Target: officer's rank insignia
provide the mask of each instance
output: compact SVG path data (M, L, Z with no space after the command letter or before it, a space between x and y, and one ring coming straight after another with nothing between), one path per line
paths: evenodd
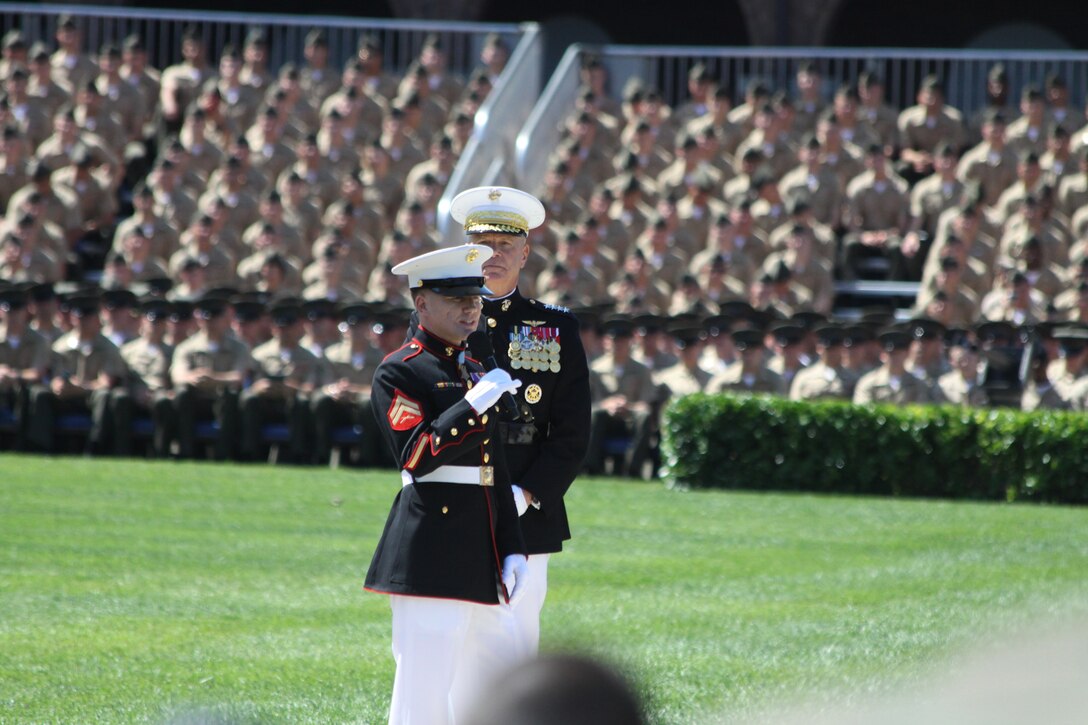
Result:
M510 340L508 348L511 369L537 372L549 371L557 373L561 370L559 328L541 326L543 321L523 321L523 325L512 328L509 334Z
M536 404L541 400L542 394L542 390L540 386L534 383L528 386L525 391L524 396L527 402L531 404Z
M423 421L422 409L420 404L404 395L398 389L387 413L387 417L393 430L402 431L410 430Z

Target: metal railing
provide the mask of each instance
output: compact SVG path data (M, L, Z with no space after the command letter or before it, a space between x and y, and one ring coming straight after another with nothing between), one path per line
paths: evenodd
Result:
M568 48L540 97L531 111L524 127L517 136L515 143L515 180L520 187L532 193L542 184L550 155L557 146L560 138L560 123L573 109L580 82L580 69L583 56L582 46L576 44Z
M1046 74L1053 71L1063 75L1075 106L1083 108L1088 80L1088 52L877 48L790 48L786 47L738 48L607 46L600 50L607 65L616 69L613 89L618 91L632 74L659 89L671 104L687 98L687 73L695 63L704 63L713 77L726 80L736 101L741 101L748 80L763 79L774 89L796 93L795 78L797 70L804 62L813 62L822 74L825 100L829 100L839 84L854 82L862 71L874 71L885 81L885 94L889 104L902 108L914 104L918 88L925 75L934 74L944 81L947 102L969 115L985 105L987 73L997 63L1001 63L1009 75L1010 101L1015 104L1023 87L1029 83L1043 84Z
M473 137L466 146L438 205L437 222L440 242L450 245L462 242L461 227L449 217L449 210L453 197L462 190L480 185L507 185L513 183L516 174L509 161L513 159L515 140L540 95L543 57L543 37L537 25L529 24L523 26L522 38L507 64L497 84L476 114Z
M362 34L372 34L381 40L386 67L400 71L417 58L426 37L435 33L443 44L451 72L466 75L477 65L484 38L489 33L498 33L512 49L519 41L525 29L520 25L442 21L395 20L303 15L239 13L230 12L20 3L0 3L0 33L21 28L29 43L40 41L53 49L59 17L64 14L72 15L81 31L85 49L93 54L106 42L120 43L130 34L138 34L147 45L150 63L159 69L180 61L181 36L190 25L198 30L213 61L225 44L242 45L250 28L261 26L267 33L270 68L277 68L285 62L302 63L305 37L313 29L325 30L329 44L329 63L339 67L355 54Z
M517 141L517 182L530 187L540 182L548 153L557 145L559 123L572 111L582 59L589 53L600 58L609 72L611 94L618 97L628 80L635 78L658 89L669 104L675 105L687 99L687 73L697 63L705 64L711 76L725 83L739 103L750 80L761 79L773 89L796 93L795 75L802 62L814 62L822 74L825 100L829 100L839 85L854 82L864 70L876 71L884 81L887 102L901 109L913 104L920 83L927 74L935 74L944 81L947 102L969 116L985 104L986 77L991 67L1000 61L1009 77L1011 103L1015 104L1023 87L1031 82L1042 86L1047 73L1060 73L1068 86L1073 107L1084 108L1088 86L1088 52L858 48L733 48L638 46L570 46Z

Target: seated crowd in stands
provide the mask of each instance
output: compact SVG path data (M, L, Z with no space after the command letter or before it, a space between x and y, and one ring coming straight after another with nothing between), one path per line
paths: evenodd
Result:
M1016 105L1009 101L1009 76L999 64L987 76L988 106L968 118L945 102L943 83L931 75L919 85L915 106L899 110L886 104L882 80L869 71L841 88L826 89L815 63L799 64L796 96L754 80L736 107L730 87L713 79L701 62L690 68L687 101L671 109L657 90L633 78L618 99L610 95L608 71L600 59L586 58L576 104L560 127L560 140L538 192L547 209L547 224L533 232L528 291L551 303L574 307L587 323L607 308L602 355L594 361L595 431L589 466L599 471L609 435L630 437L624 464L636 476L653 450L654 412L669 395L703 391L761 392L801 399L832 397L858 402L939 403L1085 409L1088 386L1083 372L1088 326L1088 126L1059 74L1023 89ZM919 290L907 321L886 308L835 322L836 281L907 281Z
M449 71L440 37L425 38L417 58L397 74L384 67L381 40L367 33L343 68L330 64L327 36L318 28L306 34L303 65L269 68L267 32L252 27L241 47L207 48L199 27L185 29L175 66L152 68L143 39L135 34L87 54L76 18L59 17L55 48L29 42L18 28L3 35L0 65L0 210L0 432L6 444L33 451L64 450L73 431L88 450L126 454L145 443L155 454L188 457L210 450L220 457L253 460L277 442L286 459L302 462L328 460L336 439L353 442L360 462L372 464L388 458L371 435L368 394L373 368L403 340L409 299L403 279L389 272L399 261L436 248L435 209L473 129L474 117L504 68L510 50L498 34L484 39L479 66L466 80ZM269 441L269 426L280 426L280 441Z
M955 328L987 320L1025 324L1049 320L1081 321L1088 240L1088 135L1084 114L1068 105L1069 91L1060 75L1048 75L1043 87L1026 86L1016 107L1006 101L1008 78L999 65L989 73L990 105L969 119L945 103L942 82L930 75L919 85L916 105L899 111L885 104L881 79L870 72L826 95L816 66L805 62L797 72L797 98L754 80L734 108L730 88L715 82L701 63L690 69L688 102L670 109L656 90L631 80L621 100L610 97L604 65L590 57L583 70L584 84L538 192L548 211L548 225L536 231L530 265L536 293L544 300L575 306L613 300L619 313L714 313L721 303L740 300L787 317L795 311L832 312L836 280L901 280L920 284L914 312ZM1028 280L1026 295L1014 294L1020 278Z
M381 298L387 293L384 270L402 258L435 248L435 208L472 130L475 113L488 94L508 55L499 35L488 38L483 64L466 84L445 70L445 57L437 35L426 40L417 59L398 76L383 68L381 43L374 36L362 36L357 53L342 69L329 67L327 40L321 29L310 32L305 39L305 65L267 68L267 36L260 27L249 31L242 48L216 48L218 63L212 66L199 29L189 28L181 41L181 62L159 71L147 65L147 50L138 35L101 47L95 57L84 53L76 21L62 17L54 53L38 42L28 46L20 30L8 31L2 42L0 121L4 167L0 179L0 206L5 210L0 278L12 282L101 282L103 287L135 287L168 279L171 299L196 298L204 288L227 285L280 297Z
M0 66L0 208L0 436L27 450L57 450L74 422L94 451L126 454L141 445L160 455L261 459L272 442L297 462L325 462L339 439L357 442L369 424L368 375L402 330L410 297L392 265L436 247L436 207L483 103L509 55L500 37L487 38L478 69L464 82L447 70L441 42L429 37L416 60L396 75L383 67L381 42L366 35L344 68L330 67L324 33L307 34L302 66L267 67L267 34L254 28L241 47L206 48L197 29L184 33L178 64L160 70L148 66L145 43L136 35L86 54L76 20L62 17L53 51L13 30L3 36ZM613 99L604 65L590 57L582 70L584 84L539 190L549 218L533 235L522 292L579 313L592 362L595 415L589 470L602 471L612 440L625 438L623 469L637 476L656 455L657 412L668 396L701 390L743 389L799 397L986 404L985 378L1029 342L1031 406L1083 408L1078 357L1088 306L1088 127L1059 75L1024 89L1015 108L1000 66L988 78L990 105L968 119L946 103L939 79L924 79L915 106L901 110L886 105L880 78L870 73L828 94L816 66L806 63L797 70L798 97L753 81L740 103L698 63L689 73L689 99L672 109L654 88L635 82ZM910 324L880 313L849 325L830 324L838 280L908 279L920 287ZM363 463L389 462L372 442L354 448Z

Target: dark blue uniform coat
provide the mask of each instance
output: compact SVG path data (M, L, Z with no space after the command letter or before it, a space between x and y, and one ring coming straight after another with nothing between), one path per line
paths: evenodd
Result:
M505 454L511 482L531 492L540 503L539 509L531 507L520 519L524 538L530 554L558 552L571 534L563 497L581 468L589 442L591 407L588 365L580 337L578 320L568 310L525 298L516 290L506 298L484 301L483 323L491 338L498 364L523 383L517 393L519 405L532 413L534 423L504 423Z
M423 476L442 466L494 467L494 485L487 486L437 482L417 482L402 488L396 496L366 578L366 589L385 593L455 599L494 605L506 596L501 587L501 560L509 554L526 553L498 438L498 407L477 415L463 397L484 368L466 356L464 348L443 341L420 328L402 348L388 356L377 368L372 389L373 409L386 439L401 469L415 476Z

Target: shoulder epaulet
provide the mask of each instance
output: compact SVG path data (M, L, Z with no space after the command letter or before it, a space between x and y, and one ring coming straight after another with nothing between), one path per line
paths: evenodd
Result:
M570 309L566 307L541 302L535 299L529 299L528 301L530 305L547 310L564 314L573 318L574 316Z
M406 360L418 355L423 351L423 348L415 339L407 342L399 348L390 353L383 358L383 362L393 359L398 358Z

